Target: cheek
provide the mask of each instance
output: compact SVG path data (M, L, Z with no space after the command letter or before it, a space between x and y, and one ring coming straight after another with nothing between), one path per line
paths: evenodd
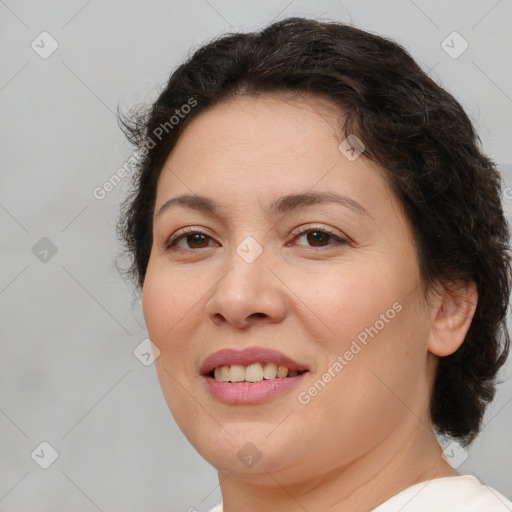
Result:
M201 290L192 279L186 277L182 271L176 270L170 272L169 268L151 260L146 273L142 296L142 304L144 317L149 337L160 351L160 355L155 361L155 366L162 391L167 404L175 419L180 426L186 426L188 417L191 413L200 414L200 410L193 410L195 406L183 384L187 381L194 372L193 363L194 359L193 348L189 341L193 335L194 326L197 324L200 313L198 309L193 307L200 301Z
M322 343L323 348L340 354L347 349L350 342L358 337L362 340L369 335L366 329L372 330L376 323L378 332L387 330L389 324L394 323L399 314L396 310L399 306L393 304L402 302L405 288L404 280L390 279L390 271L385 272L385 265L382 261L380 265L345 264L313 274L290 275L288 282L293 282L293 290L299 300L296 304L303 304L308 315L298 315L304 320L313 320L303 327L308 331L318 330L316 338ZM384 321L380 318L384 314Z
M350 400L351 395L356 402L346 406L358 408L358 397L379 396L378 404L390 396L385 383L394 389L402 390L406 382L410 387L410 391L414 393L414 386L424 386L422 368L425 364L428 329L427 312L419 308L417 283L419 278L414 268L403 261L400 267L381 258L374 265L351 265L312 275L302 275L293 288L296 294L307 307L308 315L296 315L303 320L303 328L316 343L321 355L315 374L317 378L330 368L336 376L328 387Z
M422 408L421 395L426 393L428 383L425 374L428 313L419 306L419 290L414 288L417 276L413 268L410 272L382 264L372 269L367 266L364 272L353 267L352 272L345 271L302 281L297 293L320 318L316 332L310 331L316 338L324 354L321 365L317 369L312 383L315 388L303 389L311 399L304 412L313 418L322 416L321 410L329 410L333 426L343 424L348 410L354 422L344 426L356 438L358 428L377 437L401 417L411 415L404 405L418 403ZM351 425L359 425L353 432ZM334 408L328 404L338 404Z
M147 329L151 340L164 353L170 350L177 350L181 348L175 345L181 340L186 340L187 330L199 312L194 307L200 300L201 294L205 293L194 279L188 279L178 268L171 272L169 268L150 261L147 271L142 294L142 306Z

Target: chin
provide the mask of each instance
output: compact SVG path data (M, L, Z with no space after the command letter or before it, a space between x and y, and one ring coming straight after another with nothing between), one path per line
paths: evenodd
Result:
M284 428L280 435L267 437L269 433L268 425L261 425L250 423L231 423L225 425L226 431L220 427L206 437L203 430L190 435L185 434L193 446L204 459L217 469L242 474L252 474L274 472L282 469L289 465L293 465L294 461L288 459L290 455L298 453L296 443L287 436ZM289 438L288 444L282 434Z

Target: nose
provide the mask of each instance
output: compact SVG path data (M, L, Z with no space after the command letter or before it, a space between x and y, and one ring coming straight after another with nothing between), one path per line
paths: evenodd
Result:
M245 261L235 250L227 263L227 268L222 278L215 285L205 306L207 316L217 326L231 326L242 330L253 324L272 323L279 323L285 318L287 309L286 305L284 285L270 269L272 256L268 250L264 250L255 261L249 262Z

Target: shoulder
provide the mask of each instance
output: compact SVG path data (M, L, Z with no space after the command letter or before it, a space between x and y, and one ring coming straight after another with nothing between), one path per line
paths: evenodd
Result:
M461 476L441 478L415 484L396 495L377 507L371 512L430 512L434 511L439 512L512 512L512 502L495 489L484 485L476 478L470 475L461 475ZM213 508L208 512L223 512L222 503Z
M512 503L495 489L484 485L472 475L463 475L459 476L440 478L416 484L404 490L376 508L373 512L429 512L433 510L440 512L512 512Z

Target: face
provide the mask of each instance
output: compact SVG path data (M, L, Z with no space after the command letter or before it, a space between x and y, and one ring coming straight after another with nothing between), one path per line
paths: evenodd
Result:
M411 431L427 413L432 374L428 367L427 336L433 318L421 295L419 271L410 230L403 211L390 190L384 170L353 151L340 151L340 112L326 100L314 97L287 99L280 95L243 96L200 113L187 127L167 161L158 182L151 253L143 290L143 310L150 338L161 352L155 362L163 393L176 422L200 454L216 467L240 475L280 474L281 482L298 481L305 474L320 474L346 467L361 457L393 441L397 448L405 430Z

